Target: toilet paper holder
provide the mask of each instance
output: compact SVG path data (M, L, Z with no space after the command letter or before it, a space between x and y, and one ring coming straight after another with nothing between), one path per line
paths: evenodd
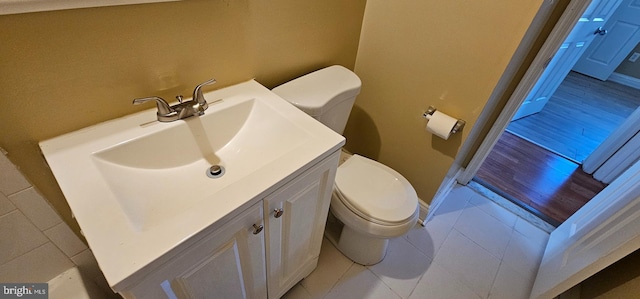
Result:
M458 119L451 131L452 134L457 132L461 130L465 125L466 123L464 120ZM434 113L437 109L435 107L431 106L429 106L426 112L423 113L423 117L427 119L431 119L430 118Z

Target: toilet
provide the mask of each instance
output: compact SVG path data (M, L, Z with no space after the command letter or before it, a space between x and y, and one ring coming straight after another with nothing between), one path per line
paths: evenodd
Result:
M404 235L415 225L419 214L418 197L413 187L404 177L394 170L378 162L354 153L338 167L330 207L330 213L325 235L343 254L355 262L364 265L373 265L383 260L386 254L389 239ZM341 66L331 66L303 76L276 87L272 91L338 133L343 134L350 112L361 87L361 81L355 73ZM333 223L337 223L337 229L329 228Z

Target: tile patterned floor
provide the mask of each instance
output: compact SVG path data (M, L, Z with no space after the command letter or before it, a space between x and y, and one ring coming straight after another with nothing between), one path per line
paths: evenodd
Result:
M467 187L456 186L436 212L434 217L424 227L417 225L407 235L391 240L386 258L379 264L366 267L352 262L341 254L328 240L324 239L318 266L314 271L282 297L288 299L326 298L331 299L354 298L408 299L435 298L507 298L511 299L528 298L549 234L508 211Z

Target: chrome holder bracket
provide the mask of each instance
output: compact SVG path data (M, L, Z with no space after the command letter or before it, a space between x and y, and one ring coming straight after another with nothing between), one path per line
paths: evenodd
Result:
M451 131L452 134L456 133L461 130L462 130L465 125L466 125L466 121L462 120L463 119L458 119ZM434 106L429 106L427 110L423 113L423 117L427 119L430 119L431 117L437 110Z

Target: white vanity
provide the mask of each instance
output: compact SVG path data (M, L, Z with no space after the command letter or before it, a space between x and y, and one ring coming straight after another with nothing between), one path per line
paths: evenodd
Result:
M119 291L125 298L176 298L278 298L316 267L330 200L329 200L339 154L336 152L256 202L219 228L206 229L175 250L175 255L149 271L149 275L133 282L123 290Z
M155 108L90 127L42 142L40 146L111 288L126 298L278 298L316 267L340 151L345 139L288 103L253 80L204 94L210 107L203 116L167 123L157 123ZM207 172L213 164L225 169L220 177L207 176Z

